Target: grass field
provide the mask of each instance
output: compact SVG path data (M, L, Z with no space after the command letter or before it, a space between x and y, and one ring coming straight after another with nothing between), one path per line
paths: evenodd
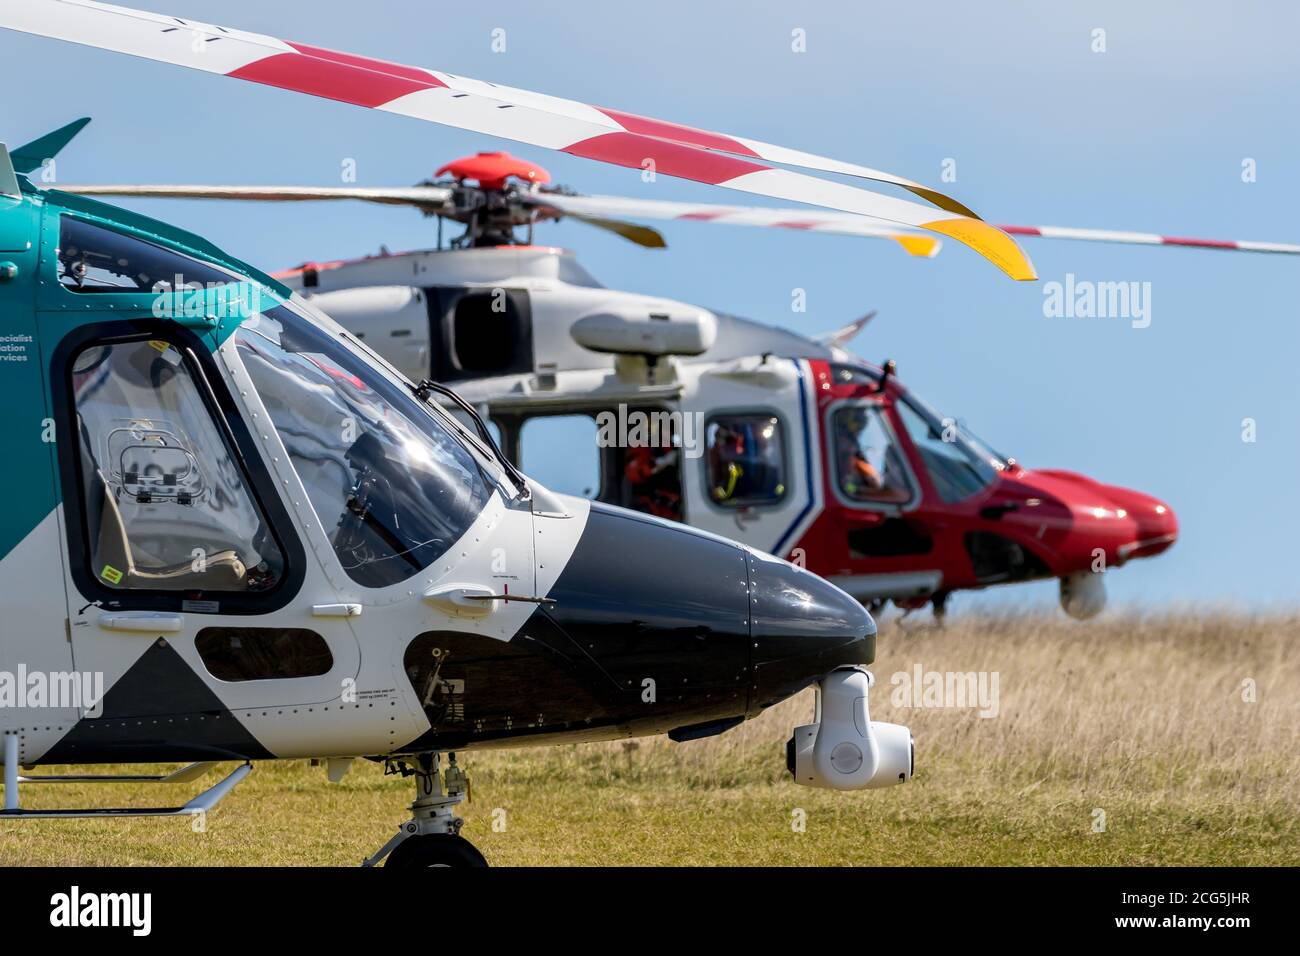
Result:
M963 617L944 627L882 625L871 716L909 724L917 741L917 776L906 786L851 794L797 788L785 777L783 747L792 727L811 718L809 692L718 738L678 745L662 739L465 754L473 785L464 832L495 865L572 864L900 865L909 864L1300 864L1300 617L1225 616L1107 617L1082 626L1058 617ZM186 819L0 822L0 862L6 864L355 865L390 837L412 795L410 782L382 776L381 766L360 762L341 784L328 784L323 769L297 761L260 764L195 834ZM901 709L890 704L891 675L919 664L927 671L997 672L1000 692L997 717L982 719L970 708ZM191 786L24 788L26 806L102 804L110 800L148 805L183 802L197 790Z

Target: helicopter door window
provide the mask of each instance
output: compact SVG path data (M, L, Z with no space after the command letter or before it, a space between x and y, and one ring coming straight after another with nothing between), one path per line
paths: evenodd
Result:
M271 589L284 573L284 561L265 517L251 495L238 461L204 400L188 358L169 342L155 340L93 345L77 354L71 369L79 436L82 489L93 575L101 584L115 590L210 592L255 592Z
M707 422L705 431L710 499L716 504L727 507L759 506L774 504L782 500L786 494L785 456L780 419L770 414L734 414L714 417Z
M524 422L521 431L521 467L527 474L552 491L592 499L597 497L601 489L601 464L599 455L598 430L595 420L589 414L535 416Z
M837 487L842 496L850 502L893 505L907 504L913 496L903 457L879 406L865 403L840 406L832 415L832 423Z
M487 503L491 487L471 453L429 409L374 368L339 338L283 305L241 324L234 338L244 366L268 412L338 558L351 579L364 587L381 588L407 580L434 562L462 537Z
M62 216L60 223L60 241L57 260L59 281L64 288L77 293L141 293L173 290L178 280L185 285L228 284L236 280L232 275L159 245L71 216Z

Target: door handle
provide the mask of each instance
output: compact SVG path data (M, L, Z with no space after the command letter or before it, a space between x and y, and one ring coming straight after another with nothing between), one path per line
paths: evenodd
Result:
M986 520L1000 520L1005 514L1019 510L1019 504L1015 502L999 502L1001 503L991 504L981 508L979 513L980 517Z
M99 615L99 626L105 629L124 632L157 634L162 633L177 633L183 630L184 618L181 614L150 612L104 612Z

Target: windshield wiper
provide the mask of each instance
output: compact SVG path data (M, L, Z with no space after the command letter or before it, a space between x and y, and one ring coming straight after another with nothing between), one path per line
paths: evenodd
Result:
M410 384L411 389L418 399L427 403L432 393L437 393L451 400L471 417L482 441L491 451L516 487L522 499L526 501L531 499L531 491L524 476L518 470L504 455L491 435L490 431L474 406L452 389L429 379L424 379L418 385Z

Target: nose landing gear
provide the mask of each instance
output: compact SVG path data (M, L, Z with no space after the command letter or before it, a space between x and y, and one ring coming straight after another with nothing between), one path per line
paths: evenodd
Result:
M469 793L469 779L457 764L455 754L449 752L447 769L440 772L440 753L425 753L414 756L412 765L405 760L388 761L384 772L416 777L416 799L410 806L412 816L380 850L363 862L363 866L373 866L386 858L385 867L423 868L428 867L484 867L488 865L481 853L458 833L465 822L453 810Z

